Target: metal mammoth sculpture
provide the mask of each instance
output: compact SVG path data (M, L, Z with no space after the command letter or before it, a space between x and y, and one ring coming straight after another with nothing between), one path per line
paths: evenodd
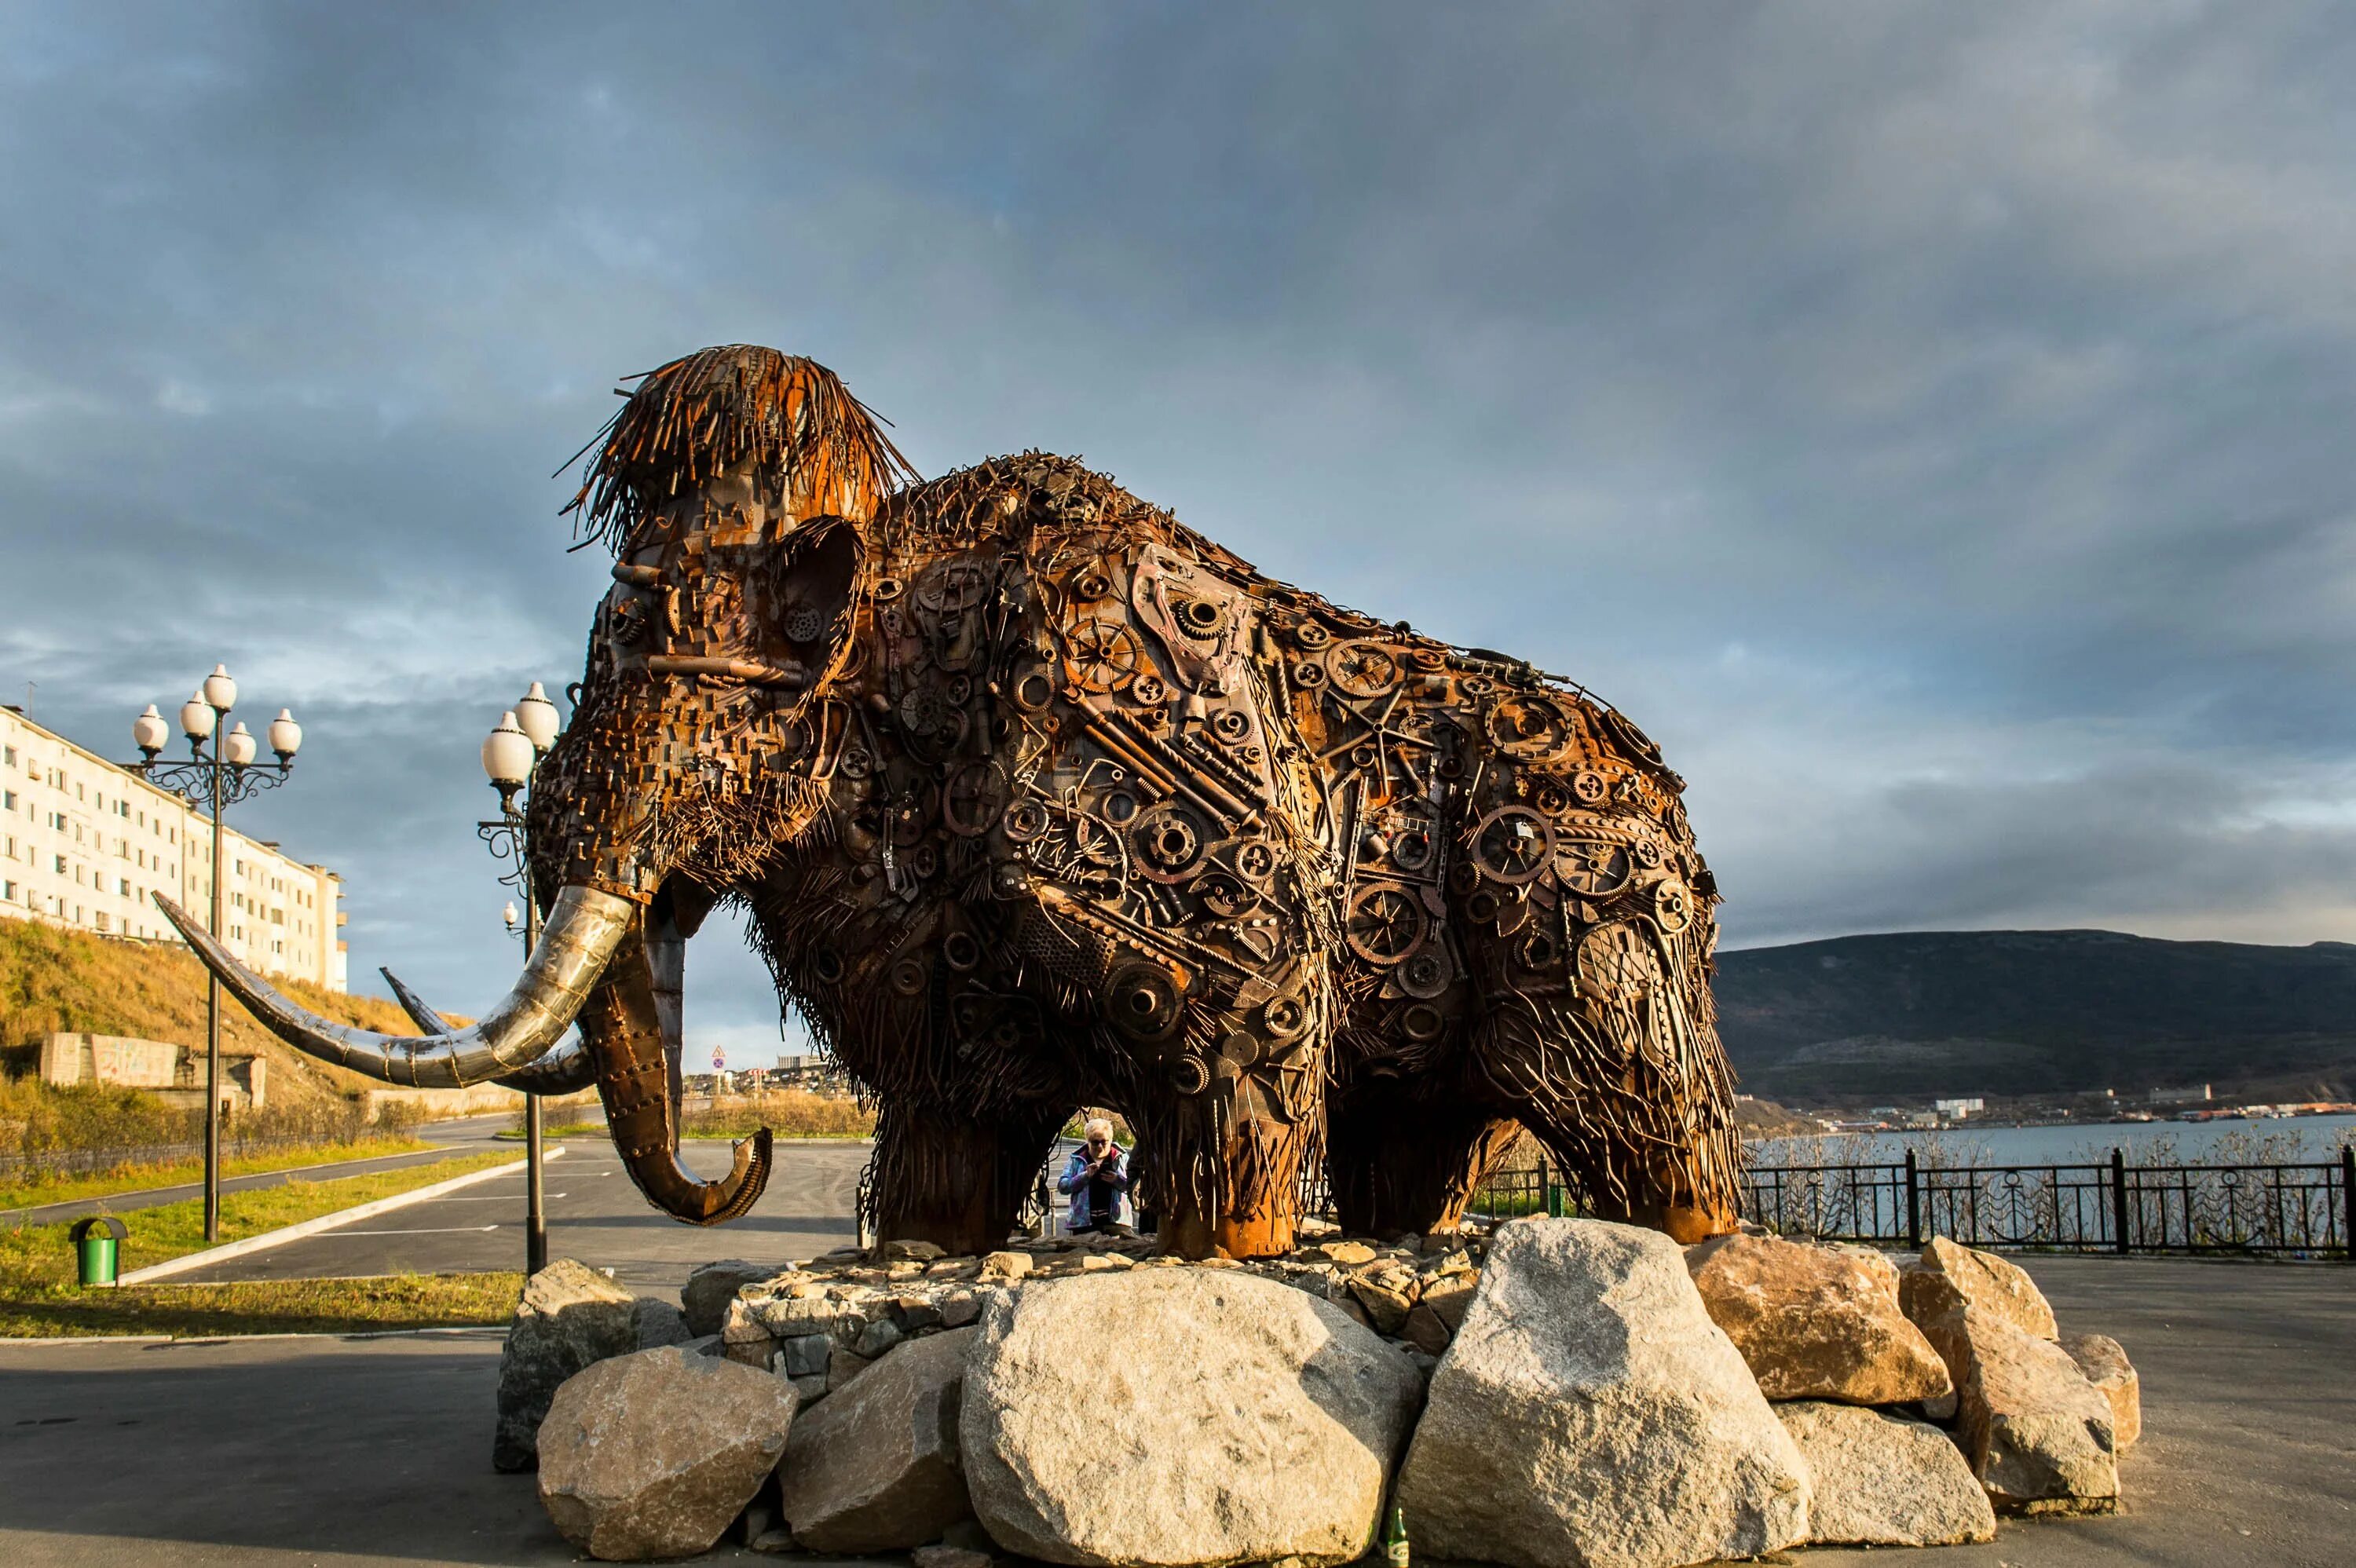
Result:
M1032 453L919 483L838 379L812 362L741 345L701 351L647 375L603 435L574 508L586 539L612 549L614 586L598 609L573 721L535 777L530 826L547 933L513 993L477 1026L410 1039L340 1029L293 1007L173 912L207 962L284 1040L393 1083L599 1089L626 1165L656 1208L699 1224L745 1212L767 1178L768 1134L740 1143L729 1175L701 1182L678 1160L680 951L715 904L740 906L787 1000L880 1108L870 1200L878 1232L969 1253L1001 1244L1057 1129L1080 1104L1118 1107L1137 1128L1165 1246L1186 1255L1265 1255L1288 1249L1305 1179L1323 1161L1347 1228L1375 1233L1451 1228L1517 1124L1543 1140L1588 1208L1695 1239L1732 1226L1739 1157L1709 994L1715 891L1658 752L1616 710L1508 656L1451 646L1280 583L1077 463Z

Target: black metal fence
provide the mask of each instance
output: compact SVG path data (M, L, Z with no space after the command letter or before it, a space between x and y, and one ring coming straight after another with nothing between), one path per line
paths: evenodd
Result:
M2348 1258L2356 1227L2356 1148L2343 1148L2337 1161L2300 1164L2136 1165L2115 1148L2107 1163L1949 1168L1921 1163L1910 1149L1900 1163L1753 1167L1745 1175L1745 1215L1776 1232L1914 1247L1934 1233L1973 1247L2118 1253L2227 1253Z

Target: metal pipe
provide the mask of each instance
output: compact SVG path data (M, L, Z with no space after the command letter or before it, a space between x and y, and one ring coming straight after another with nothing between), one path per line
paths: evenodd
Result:
M527 1094L525 1106L527 1155L527 1278L536 1275L547 1265L547 1238L545 1207L543 1139L543 1104L540 1095ZM530 860L527 846L521 859L525 876L525 951L528 964L539 939L539 916L530 873ZM525 830L519 820L519 835Z
M744 680L755 684L804 689L811 683L808 673L802 669L774 667L751 660L724 657L656 655L646 658L646 667L651 675L716 677Z
M221 1001L221 983L217 972L209 976L207 1076L203 1223L205 1240L210 1244L220 1240L220 1118ZM217 943L221 935L224 914L222 879L223 814L222 741L220 733L220 720L217 718L209 777L211 846L209 931Z

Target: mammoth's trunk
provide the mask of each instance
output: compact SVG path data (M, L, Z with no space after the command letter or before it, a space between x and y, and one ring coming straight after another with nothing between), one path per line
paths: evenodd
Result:
M735 1145L734 1168L718 1181L701 1182L681 1164L677 1150L680 1106L665 1048L664 1029L643 927L633 922L579 1013L578 1023L591 1058L613 1141L634 1181L651 1204L686 1223L714 1224L741 1217L758 1200L771 1167L771 1133L766 1128Z

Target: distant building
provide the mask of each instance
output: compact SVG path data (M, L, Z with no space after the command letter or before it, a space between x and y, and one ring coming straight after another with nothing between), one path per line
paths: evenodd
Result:
M1972 1115L1985 1113L1985 1100L1981 1097L1943 1098L1935 1100L1933 1108L1941 1115L1952 1120L1962 1120Z
M2211 1085L2204 1083L2197 1086L2178 1088L2155 1088L2149 1092L2148 1103L2154 1104L2179 1104L2211 1102L2212 1097Z
M201 918L209 912L212 888L209 816L28 719L15 707L0 706L0 913L114 936L175 942L181 940L149 896L158 890ZM336 933L345 923L338 874L284 856L274 843L256 841L224 827L224 943L234 955L262 973L308 981L339 992L347 988L346 944Z

